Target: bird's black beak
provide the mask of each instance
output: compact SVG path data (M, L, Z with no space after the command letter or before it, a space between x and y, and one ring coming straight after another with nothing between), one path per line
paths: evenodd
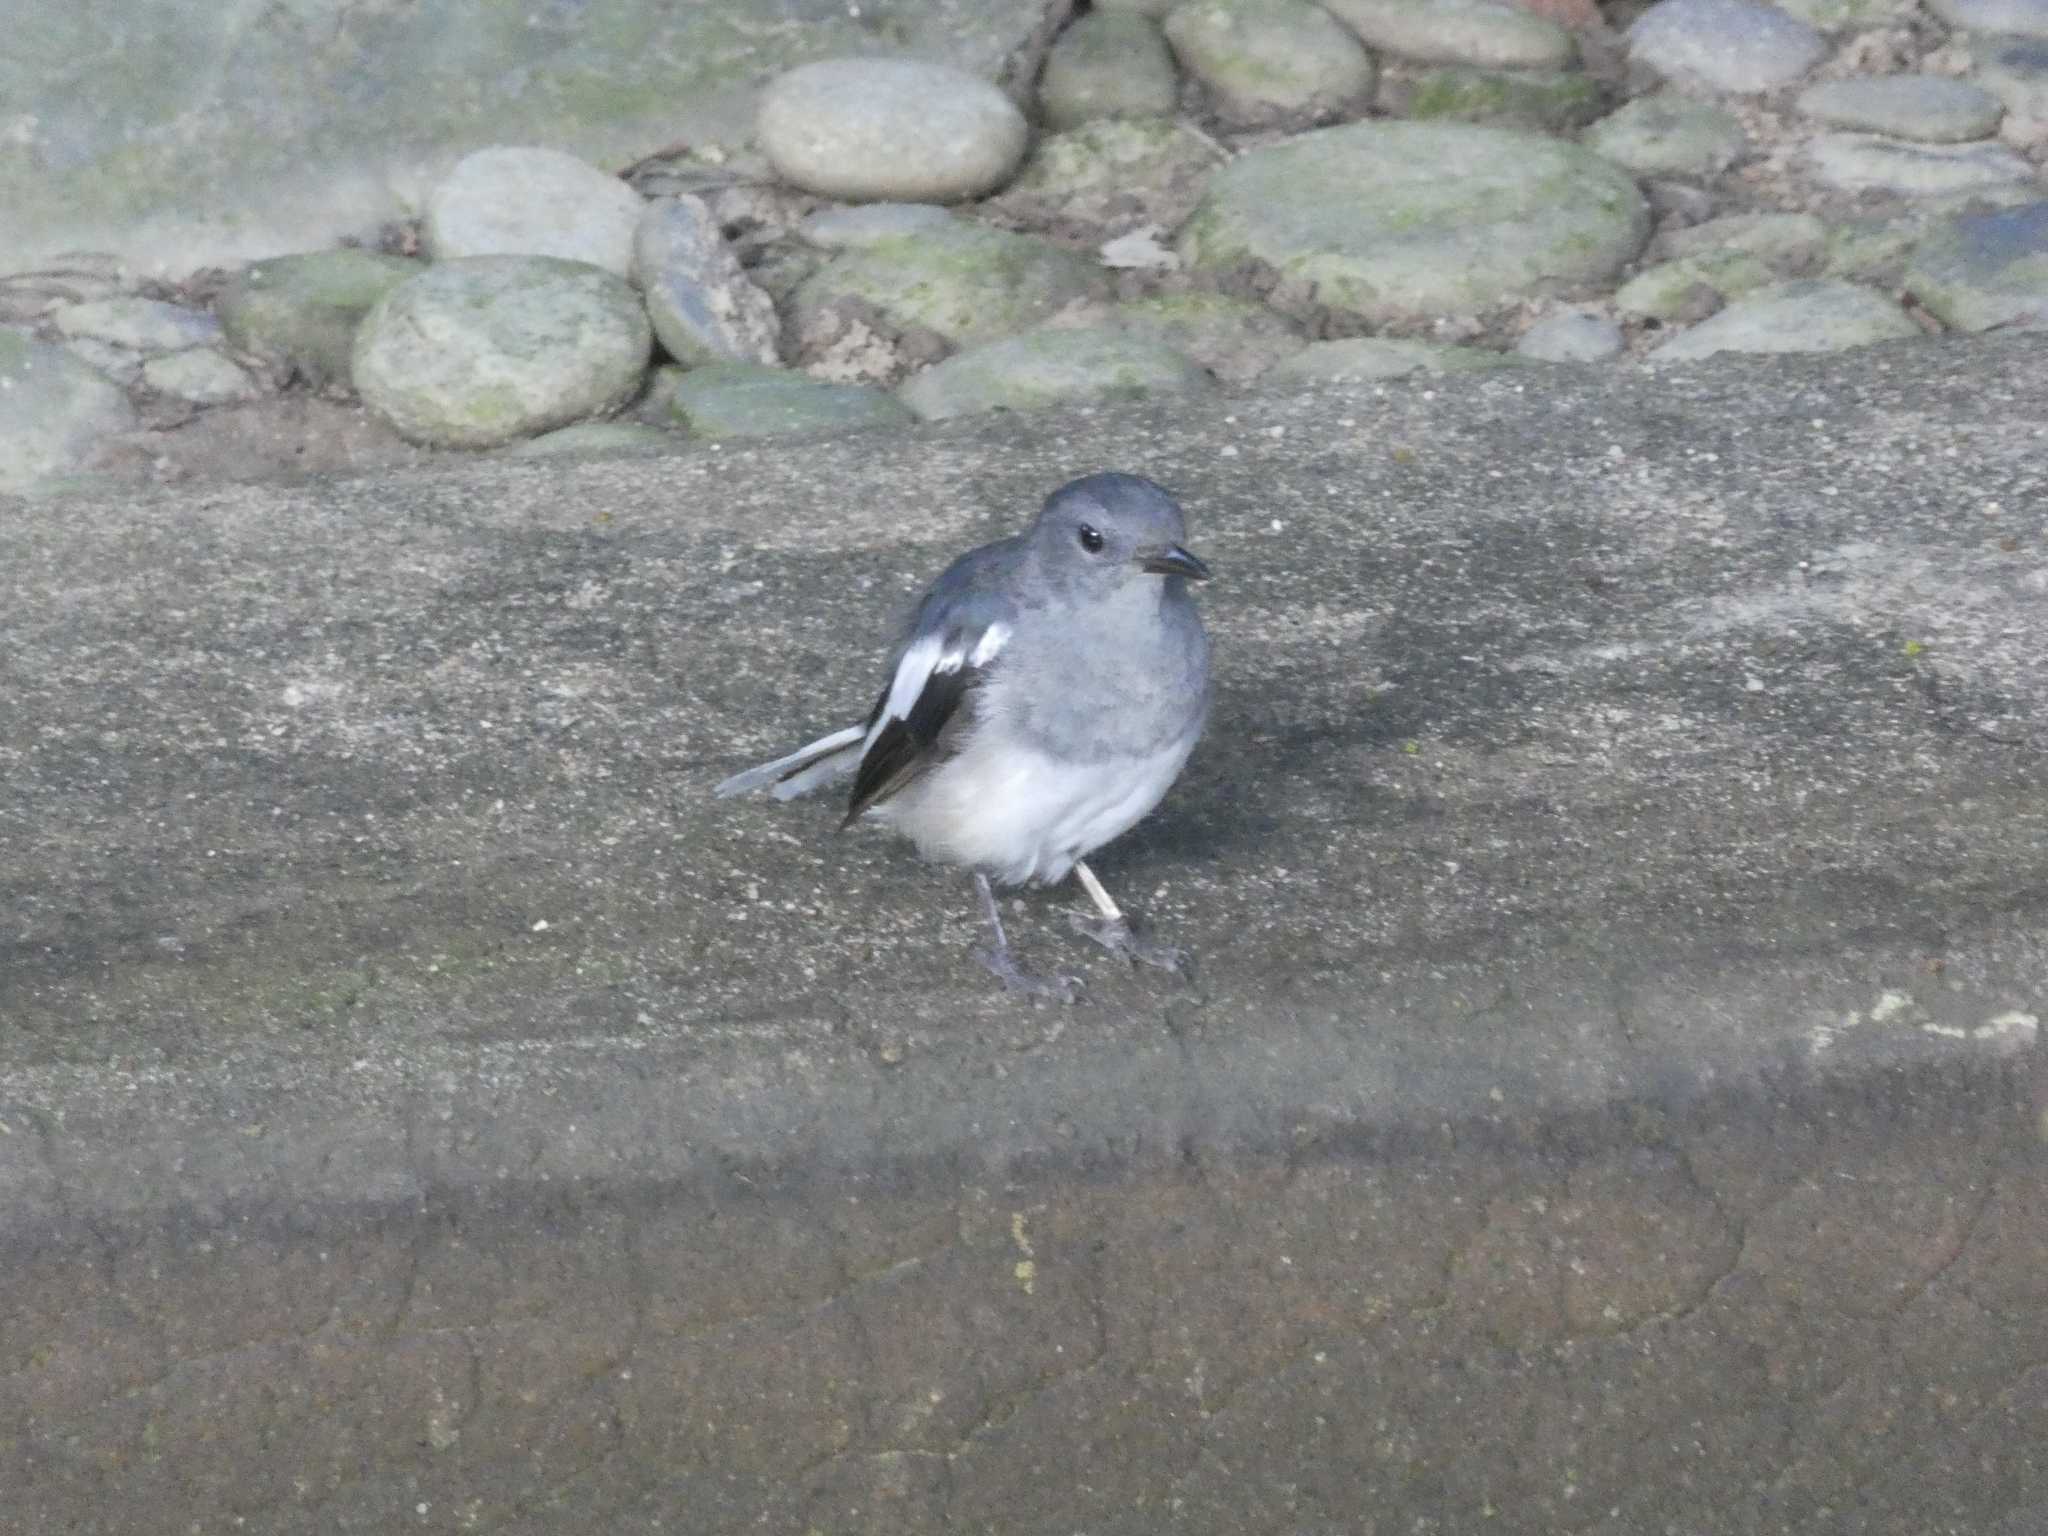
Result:
M1168 545L1139 552L1139 561L1142 569L1147 573L1165 576L1179 576L1196 581L1207 580L1211 573L1206 563L1192 552L1179 545Z

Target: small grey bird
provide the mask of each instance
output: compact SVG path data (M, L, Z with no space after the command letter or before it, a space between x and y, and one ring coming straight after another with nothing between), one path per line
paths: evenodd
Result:
M1009 989L1068 998L1080 984L1075 977L1039 978L1019 965L1004 932L991 885L1052 884L1075 872L1100 916L1074 916L1076 929L1128 959L1178 970L1180 952L1142 940L1083 859L1151 812L1177 778L1204 728L1210 647L1187 583L1208 578L1209 567L1186 548L1183 512L1166 489L1138 476L1099 472L1054 491L1028 531L974 549L956 560L926 592L893 654L890 680L866 719L717 785L721 798L768 786L779 800L795 797L851 773L854 783L842 828L867 817L905 834L926 858L972 869L994 944L976 955Z

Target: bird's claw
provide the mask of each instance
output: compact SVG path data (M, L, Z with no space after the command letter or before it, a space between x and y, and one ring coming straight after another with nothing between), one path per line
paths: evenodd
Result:
M1064 974L1043 976L1022 967L1008 947L976 949L974 957L1012 993L1069 1004L1076 1002L1083 988L1082 978Z
M1083 913L1072 913L1070 919L1073 929L1131 964L1141 963L1177 974L1185 974L1188 957L1186 951L1141 937L1125 919L1104 918Z

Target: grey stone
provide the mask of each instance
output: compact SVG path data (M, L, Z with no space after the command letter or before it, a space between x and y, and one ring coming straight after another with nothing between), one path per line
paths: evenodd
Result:
M2038 120L2048 119L2048 38L1981 36L1972 39L1971 48L1976 79L2015 116Z
M140 353L132 349L91 337L75 337L63 342L64 349L113 381L126 388L140 382L143 358Z
M795 63L886 47L959 67L984 80L1018 82L1035 70L1046 39L1046 8L1013 0L890 0L885 14L841 0L720 0L715 4L646 4L639 0L556 0L530 5L414 0L399 4L304 0L284 5L195 5L189 0L10 0L11 47L0 49L0 209L0 272L81 247L117 251L145 273L172 274L327 246L409 216L444 169L469 151L499 142L542 143L613 170L673 141L732 152L750 139L760 84Z
M1565 309L1546 316L1529 328L1517 342L1516 352L1534 360L1561 363L1591 363L1609 360L1621 354L1624 342L1620 328L1605 315Z
M829 251L859 249L881 242L954 223L954 215L942 205L918 203L874 203L822 209L804 218L797 231L801 238L812 246Z
M1777 353L1838 351L1888 340L1914 338L1922 334L1910 317L1883 295L1859 285L1828 279L1803 279L1763 288L1742 297L1715 315L1665 342L1651 356L1659 362L1692 360L1723 352Z
M1934 315L1955 330L1975 332L2007 327L2048 329L2048 199L2001 211L1961 214L1942 222L1920 239L1903 280L1907 290Z
M135 413L124 391L64 348L31 340L14 331L0 327L0 492L23 492L81 469L92 449L102 438L135 425Z
M1906 22L1917 7L1917 0L1773 0L1777 7L1796 19L1826 33L1885 28Z
M195 348L150 358L141 367L141 381L150 391L199 405L218 405L259 398L264 391L243 367L212 348Z
M1711 301L1704 308L1715 308L1727 300L1773 283L1780 276L1756 256L1738 250L1718 249L1653 265L1623 284L1614 295L1614 304L1621 313L1672 322L1690 317L1701 311L1700 295L1703 291Z
M1724 216L1667 234L1660 241L1665 254L1672 257L1699 256L1723 250L1749 254L1788 275L1800 275L1823 258L1828 244L1828 228L1816 215L1801 213L1751 213Z
M678 442L676 433L647 423L634 421L585 421L512 444L502 451L506 457L531 458L570 455L662 452L675 449Z
M1105 13L1140 15L1156 20L1162 19L1183 0L1094 0L1091 10Z
M1636 98L1593 125L1584 134L1582 143L1640 176L1710 177L1724 170L1742 156L1748 146L1745 131L1733 113L1715 103L1695 99L1672 91L1662 91Z
M1211 387L1209 377L1198 365L1163 344L1120 329L1044 329L958 354L911 377L898 389L898 396L919 418L935 420L999 409L1018 411Z
M1629 58L1670 79L1735 93L1761 93L1792 83L1819 61L1826 51L1826 44L1814 29L1759 0L1659 0L1636 20L1628 31Z
M1037 227L1080 227L1104 236L1150 222L1164 228L1178 227L1200 200L1209 175L1225 159L1214 143L1178 123L1169 121L1099 120L1041 140L1018 178L989 204L991 210Z
M1565 28L1513 5L1482 0L1328 0L1327 7L1369 46L1395 56L1421 62L1464 64L1486 68L1555 70L1570 64L1577 54L1573 39Z
M1113 328L1157 342L1201 365L1226 382L1242 382L1265 372L1275 362L1300 350L1307 342L1289 321L1262 305L1214 293L1195 291L1138 299L1086 311L1082 323Z
M165 352L215 343L222 335L221 325L216 316L154 299L124 296L93 300L60 308L51 316L58 331L68 338L86 337L143 352Z
M1896 286L1911 255L1922 238L1947 218L2027 205L2039 199L2039 189L2022 184L2009 183L1956 194L1919 198L1894 211L1848 220L1829 227L1824 275L1853 279L1879 286Z
M1106 296L1109 279L1101 268L1044 240L957 220L951 225L885 240L840 254L797 288L791 307L800 338L816 332L827 311L852 303L874 312L897 329L922 328L955 346L971 346L1031 328L1072 302Z
M672 358L687 365L732 360L777 363L780 325L772 299L750 280L724 239L719 225L704 200L688 195L656 201L647 208L634 239L632 277L640 288L656 336Z
M491 256L440 262L393 288L370 311L356 332L352 379L365 404L410 440L445 447L490 448L612 410L636 392L649 361L653 335L638 296L623 279L592 265L549 257Z
M623 277L631 270L634 235L646 203L631 185L574 156L548 148L498 145L467 154L431 191L422 222L425 246L437 260L499 255L549 256L596 265Z
M1187 0L1166 17L1164 32L1182 66L1203 85L1218 116L1234 126L1300 125L1330 120L1353 112L1369 98L1374 81L1374 63L1359 42L1324 9L1305 0Z
M1930 10L1953 27L1972 32L2048 38L2048 0L1929 0Z
M781 75L763 93L757 124L759 145L781 177L803 190L850 201L951 202L985 195L1007 181L1023 158L1029 142L1029 127L1011 100L987 81L956 68L912 59L861 57L817 61Z
M793 371L742 363L726 363L690 370L662 369L644 413L654 420L672 422L703 438L773 437L902 426L913 420L911 413L887 392L869 385L819 381Z
M1860 134L1832 133L1817 136L1806 148L1809 169L1824 183L1849 192L1882 191L1907 196L1950 194L2033 181L2034 169L2023 157L2002 145L1988 142L1962 145L1927 144Z
M314 388L348 383L355 332L363 316L390 288L425 269L420 262L391 255L344 248L274 258L241 268L223 291L216 306L226 337L238 350L287 365Z
M1489 371L1526 365L1531 360L1516 354L1397 338L1347 338L1313 343L1276 365L1265 377L1271 382L1326 383L1395 379L1419 373L1448 374Z
M1142 15L1097 10L1074 21L1062 32L1049 53L1037 88L1041 115L1047 126L1057 131L1099 118L1171 116L1178 106L1179 80L1167 43L1157 24Z
M1849 77L1818 83L1803 90L1796 105L1804 115L1838 127L1931 142L1955 142L1983 138L1995 132L2003 110L1998 100L1978 86L1945 76L1908 74L1870 77Z
M1273 307L1302 316L1326 315L1375 324L1481 311L1525 296L1606 280L1637 253L1648 231L1648 209L1628 174L1589 151L1542 137L1480 126L1391 122L1325 129L1245 154L1215 174L1202 205L1179 233L1179 250L1193 266L1223 278L1270 282Z
M1382 70L1376 100L1382 112L1422 120L1447 120L1535 127L1558 133L1577 128L1599 116L1608 104L1608 93L1600 82L1583 71L1498 70L1459 65L1402 65Z

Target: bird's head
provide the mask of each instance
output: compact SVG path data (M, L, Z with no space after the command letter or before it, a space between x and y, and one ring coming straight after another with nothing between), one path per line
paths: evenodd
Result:
M1207 565L1184 546L1185 524L1180 506L1162 486L1139 476L1105 471L1072 481L1052 494L1039 513L1031 534L1037 554L1048 574L1085 587L1114 590L1141 583L1204 580L1211 574Z

